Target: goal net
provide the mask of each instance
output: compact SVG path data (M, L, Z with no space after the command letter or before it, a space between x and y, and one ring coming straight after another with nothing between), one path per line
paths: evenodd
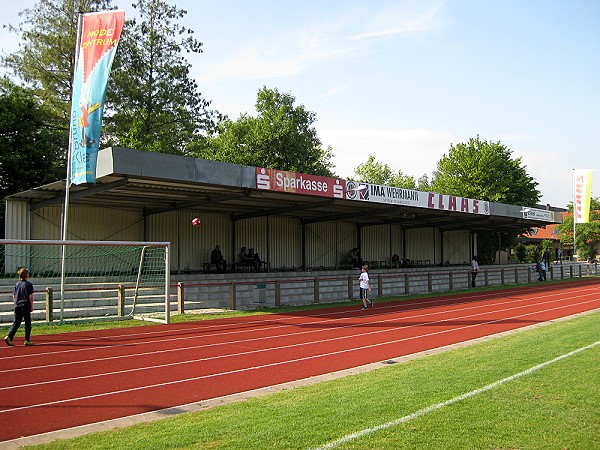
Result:
M30 280L34 285L37 293L34 297L34 318L38 320L53 320L57 317L63 319L130 318L170 323L169 285L170 281L169 262L169 242L87 241L29 240L0 240L1 281L4 286L2 290L11 292L19 268L26 267L30 270Z

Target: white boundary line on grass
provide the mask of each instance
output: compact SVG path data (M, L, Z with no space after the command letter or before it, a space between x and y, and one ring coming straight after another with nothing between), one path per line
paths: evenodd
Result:
M215 407L247 400L265 395L314 384L374 370L389 366L384 362L376 362L360 366L298 380L291 381L256 389L192 403L134 415L74 427L0 442L0 449L4 450L19 449L27 445L33 445L46 443L61 439L68 439L95 432L107 431L142 423L152 422L184 413L203 411ZM425 350L391 359L396 362L403 362L444 352L499 338L569 320L579 317L600 312L599 308L551 320L472 339L432 349Z
M395 420L345 436L337 440L315 448L315 450L325 450L334 448L345 443L381 430L390 428L417 418L450 405L491 390L503 384L532 373L547 366L574 355L578 353L600 345L600 340L591 344L572 351L518 373L502 379L483 387L458 396L451 399L425 408Z

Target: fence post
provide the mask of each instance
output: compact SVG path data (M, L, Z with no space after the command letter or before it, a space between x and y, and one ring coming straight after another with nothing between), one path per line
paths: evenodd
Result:
M504 268L501 268L501 280L500 284L503 285L505 284L505 272ZM486 287L487 285L487 280L486 282Z
M409 275L410 274L406 273L404 275L405 294L408 295L410 290L409 287Z
M488 286L489 284L489 279L488 270L486 269L485 271L484 269L485 286ZM502 274L503 276L503 271Z
M281 287L280 280L275 280L275 307L277 307L281 306Z
M178 314L183 314L185 313L184 300L184 283L180 281L177 285L177 292L178 310Z
M120 283L117 288L118 292L118 308L117 315L121 317L125 315L125 288Z
M348 298L349 300L353 300L353 284L352 277L350 276L348 276Z
M432 276L431 272L428 272L428 292L431 293L432 291Z
M578 275L581 279L582 275L582 268L581 264L578 264L578 274L580 275Z
M235 282L231 282L230 287L230 309L232 310L236 310L236 286Z
M564 268L562 264L561 263L560 270L560 275L561 279L564 279Z
M378 289L377 296L382 297L383 295L383 280L381 275L378 275Z
M319 281L317 277L315 277L314 280L314 304L319 303Z
M452 291L454 287L454 280L453 271L449 271L449 290Z
M529 284L532 280L531 275L532 274L531 269L532 268L528 266L527 268L528 282Z
M570 274L569 278L573 278L573 266L571 265L569 265L569 274Z
M554 278L554 268L551 266L549 266L550 281L551 280L555 279Z
M514 270L515 284L519 284L519 279L518 268L515 266Z
M46 321L48 322L52 322L53 320L53 291L52 287L47 287L46 290Z

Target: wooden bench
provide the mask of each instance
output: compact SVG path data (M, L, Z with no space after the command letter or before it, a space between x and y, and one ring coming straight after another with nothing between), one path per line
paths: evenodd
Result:
M352 269L353 267L353 265L351 261L345 260L343 260L339 262L338 267L340 269Z
M218 268L216 263L206 262L204 263L203 264L203 271L206 272L219 272L219 268ZM225 269L227 268L226 261L223 261L223 266Z
M217 267L215 263L205 263L207 262L203 263L203 270L204 272L208 272L217 271Z
M253 269L253 262L251 261L240 261L235 263L234 263L232 267L232 270L238 272L252 271Z

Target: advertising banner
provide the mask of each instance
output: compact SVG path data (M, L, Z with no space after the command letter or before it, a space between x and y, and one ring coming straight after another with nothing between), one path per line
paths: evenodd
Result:
M124 21L125 12L121 10L84 14L80 32L81 38L78 44L78 58L75 72L72 104L71 109L71 180L72 184L95 183L96 179L96 166L105 98L109 75Z
M473 214L490 215L489 202L455 196L373 184L354 181L309 175L272 169L256 168L256 188L277 191L361 201L402 205L414 207Z
M344 198L346 182L345 180L305 174L266 168L256 168L256 178L257 188L276 191L318 196L336 198Z
M523 208L522 211L524 220L525 219L538 220L542 220L550 222L554 222L554 212L549 210L545 210L533 208Z
M410 189L365 183L360 183L353 181L347 181L346 198L355 200L402 205L414 207L473 214L490 215L489 202L472 199L456 196L439 194L430 192L426 192Z
M588 223L589 219L591 194L592 188L592 169L574 169L574 223Z

